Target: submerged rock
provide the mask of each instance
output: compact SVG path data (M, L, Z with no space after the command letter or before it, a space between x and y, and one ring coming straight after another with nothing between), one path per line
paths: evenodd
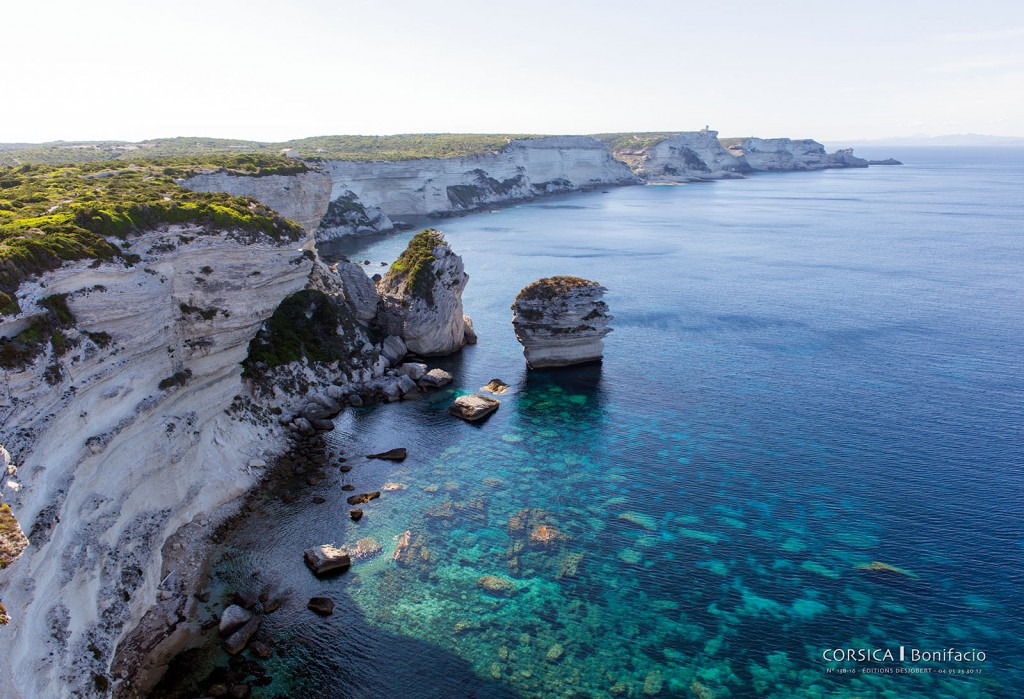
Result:
M406 530L399 538L393 556L393 560L404 566L429 563L431 558L430 552L426 545L425 537L421 534L414 535L410 530Z
M569 538L553 526L545 525L540 525L533 528L530 534L529 539L530 543L543 546Z
M410 352L424 356L448 355L465 346L467 323L464 316L461 295L468 281L461 258L453 252L441 233L433 229L420 232L412 238L406 250L402 253L377 285L382 301L380 324L387 334L401 337Z
M327 616L332 614L335 605L332 599L325 597L314 597L309 600L307 607L311 610L322 616Z
M656 531L658 527L657 521L653 516L632 511L627 511L618 515L618 519L641 527L650 531Z
M349 514L352 521L357 522L362 518L364 514L362 509L352 509Z
M352 555L357 558L369 558L382 552L383 548L379 541L373 537L365 537L357 541L355 546L352 550Z
M395 448L384 452L368 455L367 458L372 459L376 459L402 462L407 456L407 448Z
M516 591L515 583L508 579L493 575L487 575L479 578L476 584L488 592L502 596L508 596L512 594Z
M559 367L598 361L603 357L603 337L611 331L608 324L612 317L607 313L607 305L601 300L606 289L596 282L577 277L560 276L538 280L525 287L517 296L512 306L515 333L524 350L524 354L531 368Z
M470 422L481 420L497 410L500 405L500 401L478 394L460 396L449 406L448 411L451 415Z
M346 550L327 544L307 549L304 553L304 559L307 566L318 576L337 570L347 570L351 565L351 558Z
M272 654L271 648L264 644L258 641L252 641L249 645L249 650L254 654L261 659L268 659Z
M908 570L889 564L879 561L872 561L871 563L856 565L855 569L862 571L898 575L913 578L918 578L916 574Z
M346 502L350 505L356 505L365 503L380 497L381 493L380 491L374 491L370 493L365 493L348 497Z

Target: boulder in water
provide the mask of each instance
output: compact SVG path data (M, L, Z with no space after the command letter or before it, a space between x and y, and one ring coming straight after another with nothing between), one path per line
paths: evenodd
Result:
M348 569L351 565L351 559L347 551L328 544L308 549L304 552L304 559L307 566L318 576L334 571Z
M470 422L482 420L498 409L500 401L479 394L459 396L447 409L450 414Z
M312 597L306 606L311 610L322 616L327 616L333 614L334 603L330 598L324 597Z

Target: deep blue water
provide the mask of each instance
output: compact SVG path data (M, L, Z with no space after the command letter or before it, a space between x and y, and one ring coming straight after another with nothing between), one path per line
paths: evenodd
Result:
M454 388L421 401L346 411L328 440L353 468L303 492L328 503L283 505L274 492L231 538L215 568L215 590L247 585L253 570L295 591L292 601L264 622L276 652L266 664L275 681L254 695L366 697L549 696L776 697L1015 697L1024 685L1024 522L1024 150L891 150L906 166L780 174L689 186L616 188L434 222L462 257L471 279L463 299L481 342L442 364L455 374ZM613 320L602 366L529 373L511 328L509 305L520 287L556 273L583 276L604 283ZM316 581L301 564L301 549L320 543L352 543L363 536L378 539L385 552L335 579ZM827 648L897 648L984 650L984 663L827 663L821 653ZM463 424L444 413L454 393L473 392L495 376L511 384L498 412L481 426ZM365 506L363 522L349 522L341 483L372 491L389 481L407 486ZM347 251L355 260L392 261L412 233L365 240ZM407 529L428 552L428 559L404 568L391 560L397 536ZM484 575L501 576L516 585L510 597L491 595L476 583ZM306 599L327 593L339 606L325 621L305 609ZM411 450L404 464L364 460L361 455L397 446ZM530 530L544 524L561 534L547 546L529 543ZM195 675L225 658L212 642ZM908 674L863 674L864 667L906 669ZM864 570L873 561L895 566L905 573Z

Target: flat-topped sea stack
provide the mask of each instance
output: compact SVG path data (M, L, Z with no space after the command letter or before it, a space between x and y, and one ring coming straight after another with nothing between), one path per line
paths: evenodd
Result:
M461 258L453 252L441 233L433 228L416 233L407 247L376 286L383 300L379 323L386 334L402 337L409 352L423 356L449 355L465 346L468 317L463 315L461 295L468 281Z
M607 312L607 304L601 299L607 289L596 282L572 276L556 276L535 281L520 291L512 305L514 329L530 368L553 368L600 361L603 353L603 337L612 330L607 326L612 317Z

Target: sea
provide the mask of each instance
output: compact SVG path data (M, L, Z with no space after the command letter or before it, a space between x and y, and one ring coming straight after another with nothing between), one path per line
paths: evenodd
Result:
M1024 149L893 148L859 155L900 158L902 166L771 174L689 185L619 187L545 199L459 217L416 222L441 229L470 274L463 300L480 340L457 355L429 362L454 374L453 384L419 400L344 410L326 437L331 466L317 485L268 483L215 550L204 620L220 613L233 591L270 584L290 593L282 608L265 616L260 634L273 653L268 660L229 661L213 629L202 646L179 658L159 696L205 696L215 683L251 683L253 697L421 697L955 698L1024 697ZM510 305L521 287L553 274L581 276L603 284L612 320L601 364L546 371L529 371L512 329ZM318 580L303 565L302 550L318 544L356 545L373 551L342 575ZM357 239L328 251L383 273L413 232ZM497 412L480 425L448 416L449 403L497 378L510 385ZM358 523L349 519L348 494L383 490ZM334 614L321 618L305 606L314 595L333 599ZM401 463L364 458L394 447L408 448ZM399 538L408 531L412 554L393 561ZM299 502L282 502L282 491L299 488Z

